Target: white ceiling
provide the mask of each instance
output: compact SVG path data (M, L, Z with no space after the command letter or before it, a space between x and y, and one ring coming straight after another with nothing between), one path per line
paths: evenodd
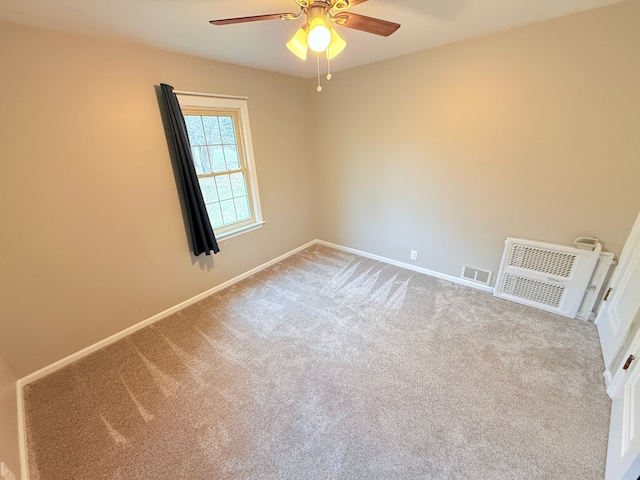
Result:
M284 44L303 23L303 19L285 22L278 20L215 27L207 23L209 19L300 11L294 0L0 0L0 19L75 33L134 41L168 50L185 53L226 62L308 78L315 75L316 67L313 57L303 62L289 52ZM402 27L393 35L386 38L342 27L338 30L348 43L347 48L332 63L332 70L338 71L525 24L544 20L610 4L620 0L370 0L352 8L352 12L401 23Z

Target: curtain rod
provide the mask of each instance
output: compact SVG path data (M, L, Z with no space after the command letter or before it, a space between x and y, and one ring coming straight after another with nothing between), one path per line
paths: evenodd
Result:
M186 91L174 90L174 94L193 96L220 98L235 99L248 100L248 97L244 96L223 95L219 94L215 94L196 92Z

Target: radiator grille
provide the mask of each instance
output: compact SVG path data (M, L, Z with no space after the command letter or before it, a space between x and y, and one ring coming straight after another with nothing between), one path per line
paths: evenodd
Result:
M571 318L575 318L584 302L588 288L603 247L598 241L592 249L582 249L570 246L510 237L505 242L503 256L493 295L512 301L562 315Z
M551 307L556 308L561 305L563 297L565 291L565 287L514 275L506 274L503 286L502 293L524 299Z
M527 246L521 245L514 245L509 264L511 266L565 278L570 278L576 259L575 255Z

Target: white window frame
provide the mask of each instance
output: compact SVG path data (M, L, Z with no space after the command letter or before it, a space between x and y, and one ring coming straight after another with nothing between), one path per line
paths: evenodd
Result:
M193 109L195 115L206 114L206 109L210 110L211 115L219 115L223 110L234 114L238 124L236 134L239 138L237 142L241 157L244 161L246 172L245 180L247 184L248 197L253 216L253 222L242 221L213 230L217 240L222 241L254 230L261 227L265 224L262 214L251 132L249 120L248 103L248 97L229 96L192 92L174 91L177 97L182 110L188 112Z

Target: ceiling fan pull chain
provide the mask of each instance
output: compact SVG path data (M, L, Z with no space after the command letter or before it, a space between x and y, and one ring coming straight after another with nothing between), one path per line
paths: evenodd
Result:
M316 53L317 63L317 77L318 81L317 92L321 92L322 91L322 87L320 83L320 68L319 53Z
M327 76L326 75L327 80L331 80L332 76L331 72L330 61L329 52L327 48L326 52L327 60L328 71Z

